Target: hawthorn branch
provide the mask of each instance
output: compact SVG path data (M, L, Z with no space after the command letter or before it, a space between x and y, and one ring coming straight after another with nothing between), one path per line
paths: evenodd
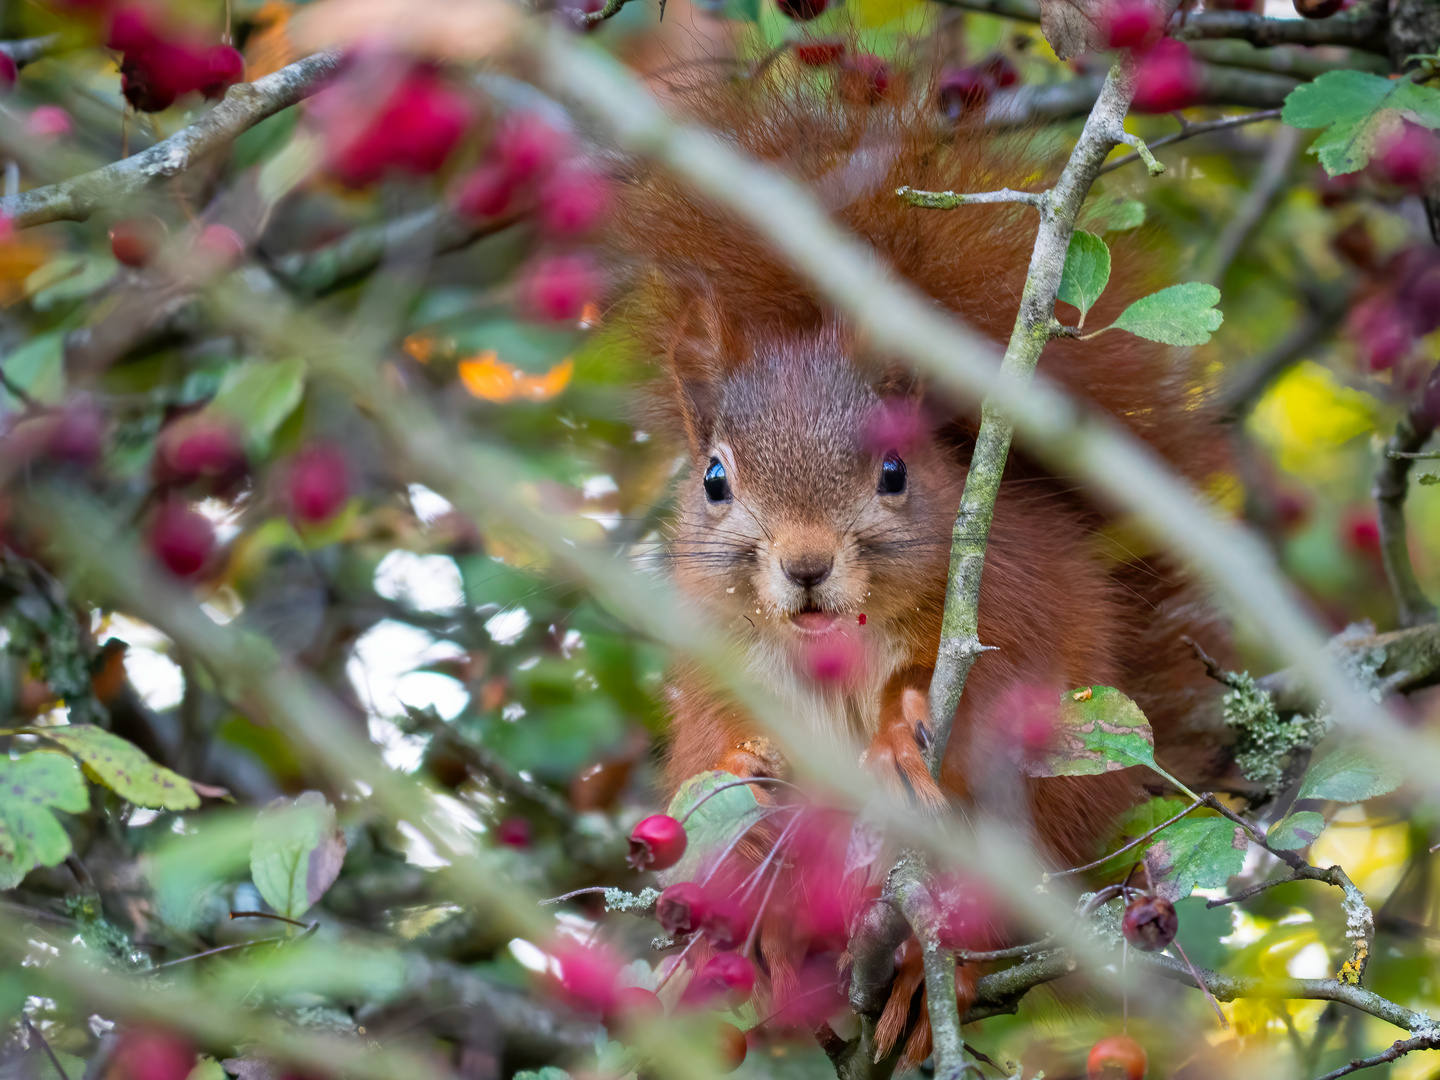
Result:
M7 54L18 67L23 67L40 59L59 45L62 39L62 35L55 33L46 35L9 41L0 42L0 50Z
M962 194L951 191L942 192L918 190L907 185L896 189L896 195L913 206L929 209L949 210L968 205L985 204L1018 203L1039 207L1045 204L1045 196L1041 193L1018 191L1006 188L996 191L967 194Z
M300 60L252 83L232 85L224 99L201 119L142 152L68 180L0 199L0 212L20 228L58 221L84 221L100 208L113 208L120 202L187 170L207 155L232 143L243 132L316 92L339 65L341 52L329 49Z
M1430 375L1428 388L1416 395L1416 401L1398 423L1395 432L1385 445L1375 477L1373 491L1377 504L1382 563L1397 605L1398 620L1402 626L1412 627L1436 622L1437 612L1434 603L1426 596L1415 575L1409 553L1409 541L1404 508L1408 490L1408 479L1416 459L1406 456L1420 451L1434 433L1437 418L1424 405L1425 398L1440 392L1440 368Z
M1353 1059L1347 1064L1322 1076L1317 1080L1336 1080L1357 1071L1392 1062L1413 1051L1440 1049L1440 1039L1433 1035L1422 1035L1406 1040L1398 1040L1386 1050L1366 1058Z
M955 715L971 667L986 648L978 637L980 587L989 533L1014 430L1013 422L988 395L981 405L981 421L952 534L951 553L939 651L928 697L933 737L926 751L931 774L938 782ZM1014 328L1000 368L1000 380L1017 389L1030 381L1050 333L1055 303L1068 247L1083 201L1113 147L1129 138L1122 127L1134 90L1134 63L1127 53L1116 60L1057 184L1035 201L1041 219Z
M926 1004L931 1026L936 1080L957 1080L976 1068L965 1059L965 1051L957 1000L955 955L940 944L937 930L942 917L928 886L929 874L925 861L917 852L909 851L904 854L891 872L886 891L892 890L908 923L920 944L925 977Z
M1182 126L1179 132L1149 141L1148 146L1152 152L1159 149L1197 136L1279 118L1280 110L1276 108L1210 121L1191 123L1180 116ZM1099 172L1103 175L1140 159L1141 155L1137 152L1109 161Z

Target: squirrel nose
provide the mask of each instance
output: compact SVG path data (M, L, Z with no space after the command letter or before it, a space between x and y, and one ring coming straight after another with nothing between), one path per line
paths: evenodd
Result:
M785 574L792 582L806 589L815 587L822 583L830 574L833 566L833 559L830 555L808 554L795 559L782 561L782 568Z

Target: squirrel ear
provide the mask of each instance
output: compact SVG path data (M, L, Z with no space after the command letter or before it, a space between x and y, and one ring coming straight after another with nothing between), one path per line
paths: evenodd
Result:
M898 364L888 364L878 367L873 385L875 392L882 398L898 398L919 402L925 397L927 389L926 382L923 377L908 367Z
M685 437L696 454L705 452L711 440L725 376L742 353L737 336L729 330L718 305L710 294L699 294L684 309L670 343L665 360L674 402Z

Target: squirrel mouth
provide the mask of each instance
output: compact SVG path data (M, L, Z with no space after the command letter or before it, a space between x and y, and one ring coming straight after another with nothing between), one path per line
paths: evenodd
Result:
M816 634L825 632L833 627L839 618L838 613L810 606L792 615L791 620L796 627L803 632Z

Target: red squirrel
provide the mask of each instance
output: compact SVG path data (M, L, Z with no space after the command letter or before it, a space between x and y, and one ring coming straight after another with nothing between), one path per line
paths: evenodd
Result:
M988 651L970 672L937 786L925 770L926 692L937 652L954 523L979 412L928 392L921 378L879 355L754 231L654 168L637 166L627 178L607 241L633 282L612 311L660 368L645 422L685 448L668 560L681 589L744 642L754 674L818 734L849 746L888 781L926 803L982 803L1002 788L1025 793L1040 855L1057 867L1088 862L1118 814L1144 796L1137 769L1091 777L1024 780L996 742L1035 695L1095 684L1114 685L1138 701L1156 729L1160 759L1192 776L1207 771L1209 750L1187 734L1184 717L1213 692L1182 634L1225 656L1225 634L1174 567L1158 556L1127 551L1106 512L1072 481L1012 452L995 510L982 582L979 634ZM944 212L913 208L894 195L898 186L963 192L1035 186L1057 170L1015 136L942 127L932 99L920 92L874 101L789 82L778 68L759 79L693 88L681 97L689 117L804 183L890 270L999 343L1011 333L1037 225L1029 207L982 204ZM1186 477L1201 486L1226 466L1224 442L1185 357L1117 331L1090 342L1055 340L1040 360L1045 374L1124 423ZM673 717L666 775L670 789L702 770L719 769L744 777L785 775L786 763L760 727L691 669L681 667L667 688ZM1141 244L1111 236L1116 272L1088 322L1101 327L1157 282L1147 281ZM884 1050L901 1035L918 974L911 970L901 1006L887 1012ZM816 648L836 647L844 669L816 679ZM905 1064L917 1064L928 1051L928 1029L906 1046Z

